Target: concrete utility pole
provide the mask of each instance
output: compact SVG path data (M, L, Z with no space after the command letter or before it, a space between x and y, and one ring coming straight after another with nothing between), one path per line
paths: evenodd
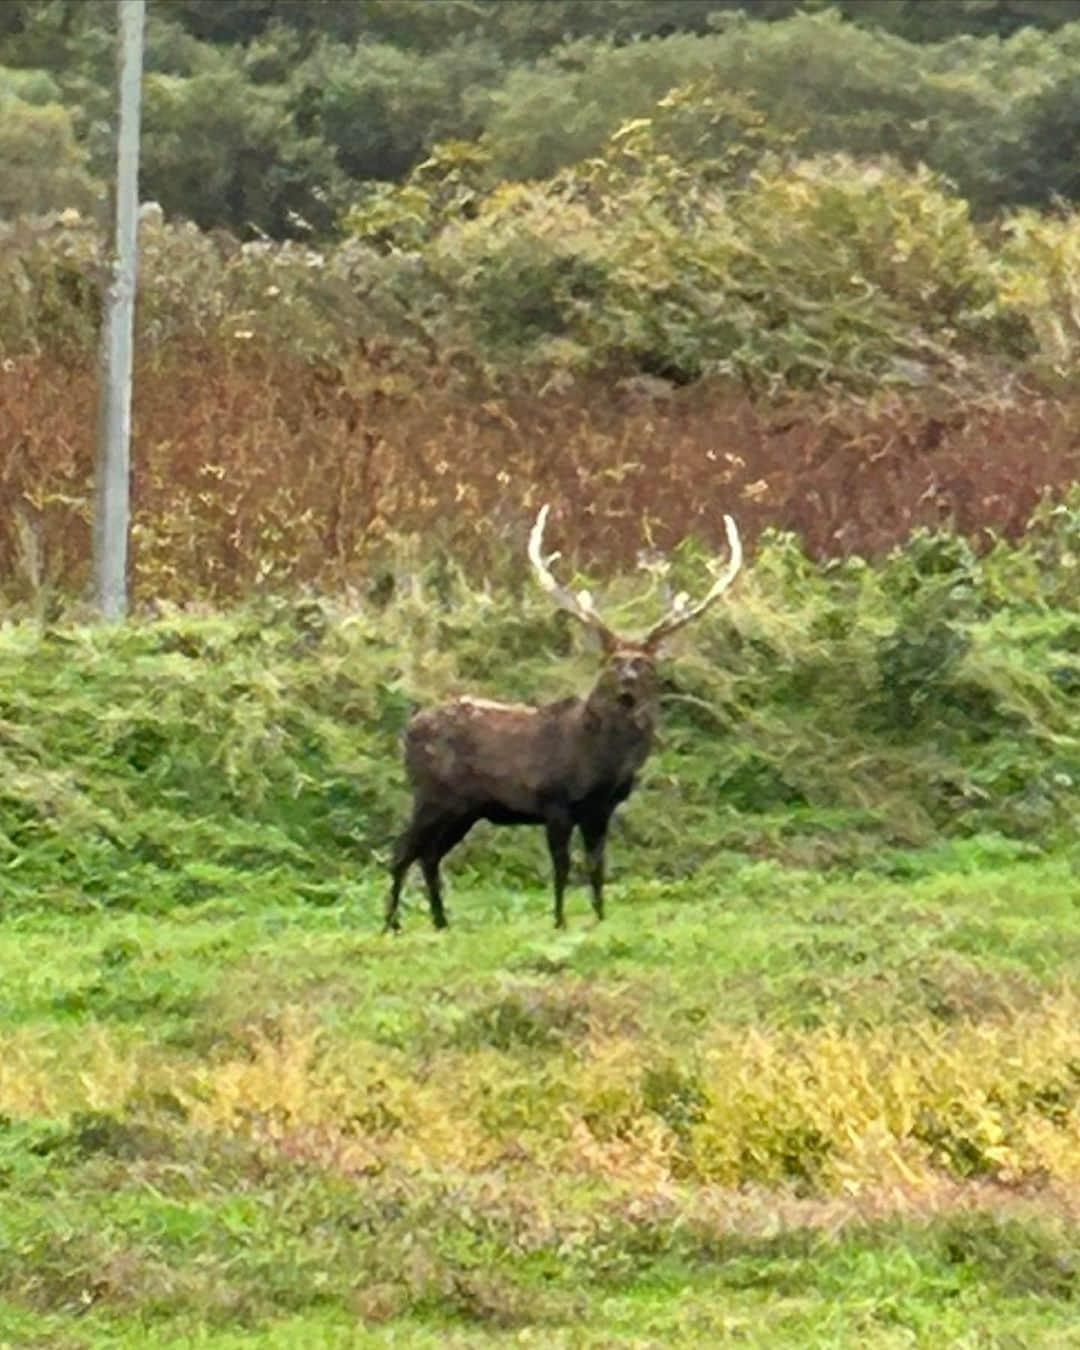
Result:
M131 400L134 308L137 262L138 180L141 87L145 0L117 0L119 24L119 108L115 202L115 234L106 293L101 348L98 442L96 469L94 535L94 577L96 600L103 617L112 621L124 617L127 607L127 561L129 528Z

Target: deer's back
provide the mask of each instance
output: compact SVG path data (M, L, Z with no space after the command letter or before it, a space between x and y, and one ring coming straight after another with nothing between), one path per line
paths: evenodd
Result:
M580 739L575 725L580 719L582 701L573 698L540 707L463 698L413 715L405 732L405 760L407 772L414 787L425 794L452 797L466 807L480 807L487 803L501 803L509 809L530 815L542 798L573 777L573 752Z

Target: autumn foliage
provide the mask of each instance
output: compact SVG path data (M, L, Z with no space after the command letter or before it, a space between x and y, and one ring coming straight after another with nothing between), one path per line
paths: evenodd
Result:
M393 538L416 535L432 550L447 549L478 574L503 558L541 500L557 502L583 563L627 564L646 540L664 548L693 533L709 544L722 542L722 513L733 510L750 541L766 526L796 531L814 556L880 555L920 525L952 524L971 537L1017 536L1044 490L1061 488L1080 475L1080 397L1050 398L1035 391L999 403L894 393L863 405L802 394L766 406L728 389L651 390L645 382L598 383L565 393L505 395L477 401L435 386L425 398L353 393L339 373L259 349L204 345L140 366L135 425L134 587L139 598L226 598L261 587L358 583ZM0 539L0 576L9 593L42 583L70 594L83 586L89 557L95 378L93 363L40 356L9 361L0 375L0 486L12 510Z

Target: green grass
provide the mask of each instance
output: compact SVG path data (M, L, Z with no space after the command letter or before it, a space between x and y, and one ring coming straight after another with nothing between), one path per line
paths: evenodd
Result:
M832 1019L861 1024L919 1008L947 1017L950 991L960 1015L968 998L1007 1004L1080 970L1080 856L1074 851L962 872L963 863L984 857L987 840L948 850L954 865L903 883L864 873L836 879L772 864L743 864L710 886L614 879L610 887L611 922L594 925L583 888L570 893L570 929L553 931L548 889L473 885L447 864L452 940L445 942L432 930L418 877L408 889L404 937L388 942L380 933L384 885L370 871L355 881L339 905L210 901L166 916L104 911L76 916L39 913L14 915L0 931L0 961L6 974L0 996L6 1025L41 1018L137 1023L150 1020L177 1033L270 994L282 1001L327 994L328 1015L356 1034L404 1048L455 1034L475 1003L495 997L507 982L543 981L549 976L618 990L621 980L655 982L654 999L640 999L639 1017L647 1028L663 1033L720 999L726 1023L806 1026L820 1019L823 1004ZM426 996L421 976L441 992L435 1002Z
M91 1304L75 1318L0 1311L0 1331L21 1345L291 1347L490 1345L538 1344L560 1346L737 1344L756 1346L1017 1346L1075 1346L1075 1307L1036 1272L1069 1261L1062 1232L1051 1227L978 1218L930 1225L887 1224L832 1239L811 1235L738 1244L707 1256L659 1258L635 1273L633 1287L612 1280L597 1292L579 1287L556 1297L495 1275L460 1275L455 1288L425 1315L414 1313L381 1323L380 1290L359 1290L350 1302L312 1296L306 1312L263 1320L255 1316L245 1329L183 1317L162 1324L136 1316L105 1319Z
M770 864L744 864L706 887L619 879L612 888L610 921L596 926L577 891L568 933L553 932L546 890L454 881L451 932L435 935L415 891L402 938L377 933L382 877L364 871L342 904L210 902L166 914L17 914L0 933L7 1081L1 1075L0 1344L65 1346L510 1345L663 1344L1013 1346L1075 1345L1080 1249L1072 1181L1030 1176L1018 1190L996 1178L930 1170L912 1190L791 1183L728 1190L696 1177L640 1175L632 1135L608 1163L579 1169L544 1155L569 1076L586 1073L616 1044L652 1067L652 1115L670 1121L699 1050L727 1030L800 1037L820 1028L992 1027L1064 991L1080 957L1080 880L1075 852L986 864L994 841L979 840L941 855L912 855L910 881L863 874L831 879ZM298 1080L294 1106L200 1121L195 1102L225 1072L244 1072L268 1044L284 1047L279 1073L290 1074L289 1044L310 1032L341 1058L382 1066L351 1099L361 1119L341 1135L323 1134L304 1097L330 1080ZM447 1082L488 1076L487 1130L501 1139L521 1137L523 1154L474 1167L450 1145L386 1153L358 1165L347 1148L359 1138L394 1140L403 1082Z

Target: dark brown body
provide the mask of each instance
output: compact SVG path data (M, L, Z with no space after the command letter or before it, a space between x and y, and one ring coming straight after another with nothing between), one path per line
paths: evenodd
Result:
M401 888L412 861L421 862L435 927L446 927L439 871L440 861L480 819L500 825L544 825L554 868L555 924L562 927L572 831L579 827L584 843L595 914L603 918L604 850L613 811L629 794L652 745L656 710L656 679L652 657L635 648L613 652L599 681L586 699L570 698L539 707L466 698L414 715L405 734L405 764L414 792L413 818L394 851L392 888L386 916L387 928L398 929Z

